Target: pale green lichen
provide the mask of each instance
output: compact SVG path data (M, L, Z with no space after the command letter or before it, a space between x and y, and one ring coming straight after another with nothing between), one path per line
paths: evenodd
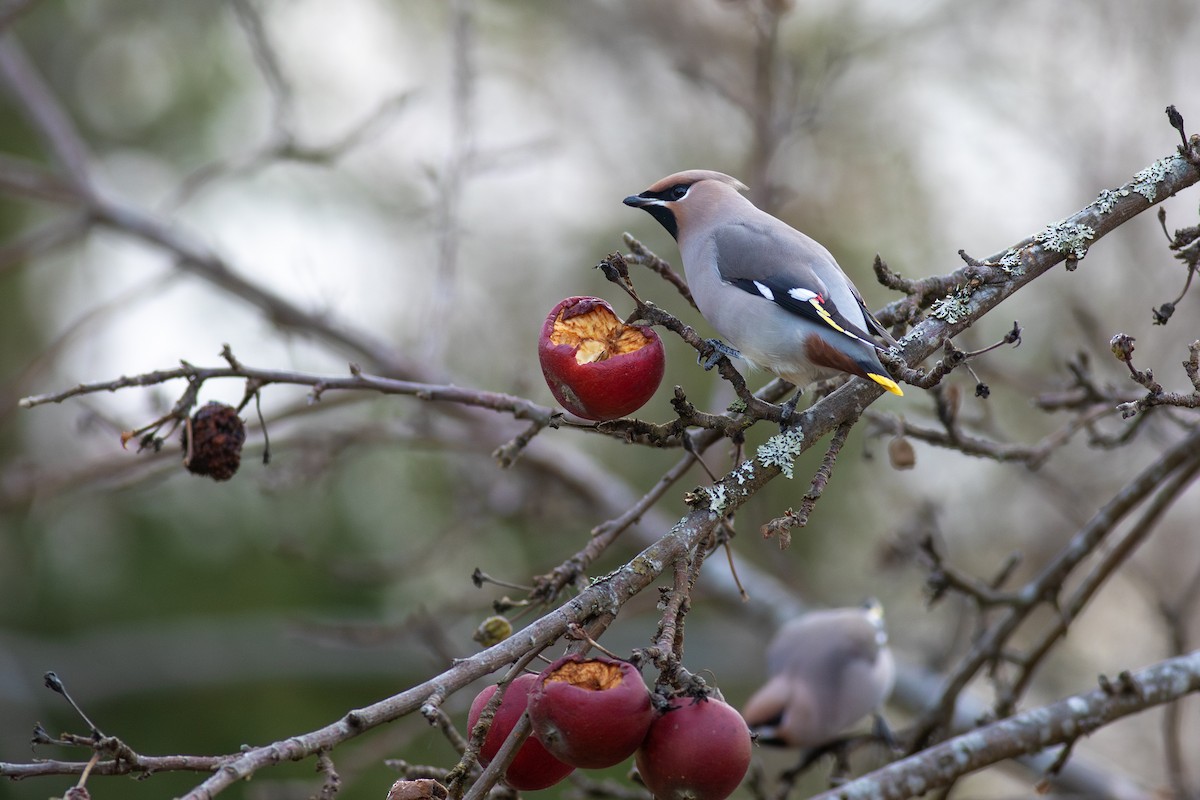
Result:
M631 561L629 566L634 573L640 575L655 575L661 572L662 568L662 564L658 561L640 554ZM610 574L615 575L619 570Z
M930 309L930 315L944 320L952 324L969 315L970 309L966 302L968 295L961 289L952 294L940 299L934 302Z
M1102 214L1106 214L1112 211L1121 197L1129 196L1129 190L1123 188L1118 190L1106 189L1101 192L1093 203Z
M744 485L746 481L753 478L754 474L754 466L753 462L749 460L744 460L738 467L731 471L730 476L737 480L739 485Z
M908 774L904 779L904 788L908 796L917 796L925 794L929 788L927 781L924 777L916 774Z
M1020 275L1022 271L1020 253L1010 247L1000 259L998 263L999 267L1009 274L1014 275Z
M1176 166L1177 162L1182 160L1178 154L1167 157L1161 158L1148 167L1140 171L1134 175L1134 183L1132 190L1142 195L1148 202L1154 202L1157 195L1157 184L1163 181L1172 169Z
M720 484L715 484L709 492L709 503L708 507L710 511L719 516L723 515L725 510L729 504L730 498L728 498L726 488Z
M1077 696L1066 699L1066 705L1074 716L1082 718L1089 713L1090 708L1086 700Z
M1034 239L1053 251L1066 254L1077 261L1085 257L1088 247L1088 241L1095 238L1095 231L1089 226L1076 223L1059 222L1049 226L1045 230L1034 235Z
M794 461L801 454L804 435L798 425L771 437L757 449L757 459L762 466L767 468L776 467L789 479L793 478Z

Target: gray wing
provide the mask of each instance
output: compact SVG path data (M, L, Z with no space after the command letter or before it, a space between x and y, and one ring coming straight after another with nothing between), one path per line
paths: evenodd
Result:
M838 273L840 269L827 250L816 241L785 225L773 226L750 222L724 224L714 232L713 237L718 256L718 270L723 280L730 282L741 280L768 280L787 281L826 297L831 293L817 271L823 267L830 267Z
M870 314L857 291L828 251L816 241L781 223L775 225L743 222L720 226L713 235L718 273L724 282L774 303L789 312L821 324L831 323L858 338L870 342L870 329L892 340Z

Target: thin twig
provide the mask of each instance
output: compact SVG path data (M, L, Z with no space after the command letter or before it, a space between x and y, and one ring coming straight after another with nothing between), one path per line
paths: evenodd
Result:
M0 74L13 91L20 111L26 115L50 152L82 195L91 196L94 190L90 169L91 155L86 144L66 110L30 62L26 53L14 36L0 36Z
M1160 519L1192 482L1200 471L1200 457L1185 464L1168 480L1164 481L1136 523L1119 542L1105 553L1100 561L1060 607L1056 622L1031 646L1022 666L1021 674L1008 695L999 697L997 712L1002 715L1010 713L1027 689L1037 669L1055 644L1067 634L1068 627L1111 575L1123 564L1127 562L1134 551L1155 530Z
M1200 426L1170 447L1161 458L1138 474L1101 508L1050 563L1020 591L1021 603L1006 608L944 681L936 703L914 724L911 753L926 745L936 730L946 724L952 713L958 695L984 664L999 656L1004 645L1030 612L1036 601L1054 601L1065 580L1078 564L1093 552L1119 522L1182 466L1200 459Z

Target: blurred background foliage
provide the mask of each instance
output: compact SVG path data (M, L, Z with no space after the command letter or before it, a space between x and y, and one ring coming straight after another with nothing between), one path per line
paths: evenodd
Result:
M758 202L828 245L876 308L892 298L870 278L875 253L909 278L954 270L959 247L981 259L1070 214L1175 146L1161 111L1170 102L1199 122L1200 10L1192 0L1033 2L727 2L716 0L458 0L454 2L289 0L165 4L148 0L46 0L29 4L2 36L16 38L86 139L97 183L220 253L241 273L313 313L364 329L444 381L552 402L538 371L533 340L545 314L562 296L597 293L630 308L592 266L630 231L670 261L678 255L664 231L619 201L676 169L707 167L741 176ZM336 397L308 403L303 390L271 387L262 396L273 460L265 466L256 422L239 476L221 485L184 473L175 440L158 455L122 450L118 435L170 410L181 385L96 395L25 411L18 397L178 364L215 364L223 342L246 364L343 374L353 354L321 337L280 329L256 307L182 271L160 248L100 227L0 267L0 760L79 756L27 747L32 725L83 732L81 722L40 681L53 668L96 722L144 754L226 753L312 729L429 676L476 649L470 633L504 591L471 585L473 568L522 584L574 554L605 515L551 463L554 447L502 471L488 454L525 426L498 415L490 441L464 440L439 408L410 398ZM964 603L925 606L912 532L936 529L955 563L988 576L1015 550L1027 576L1139 467L1152 461L1169 428L1111 456L1073 442L1038 472L918 446L915 470L895 472L865 423L856 429L811 523L785 552L758 537L758 525L799 502L808 480L777 481L739 513L734 558L785 581L807 604L842 605L881 596L897 649L907 661L943 667L971 633ZM1169 327L1152 327L1150 309L1176 296L1183 280L1152 215L1143 215L1095 247L1075 274L1055 271L960 338L968 349L994 341L1020 319L1026 346L993 354L977 366L992 398L963 400L963 415L997 437L1032 442L1061 421L1029 410L1031 395L1067 384L1066 361L1084 352L1104 382L1127 381L1106 343L1119 330L1137 337L1139 360L1172 389L1188 385L1178 365L1197 332L1196 297L1186 297ZM1179 598L1200 564L1193 491L1071 630L1027 702L1052 699L1094 685L1094 675L1153 663L1169 648L1157 606ZM740 705L759 680L768 619L701 587L689 620L687 660ZM385 757L450 767L455 753L419 719L407 718L337 751L346 799L382 797L394 776ZM605 467L587 477L641 496L678 457L564 429L540 435ZM1105 729L1075 749L1153 787L1164 784L1158 711ZM664 389L638 416L665 422L674 384L700 405L720 409L731 396L673 337ZM320 783L309 762L265 771L227 797L308 797ZM9 243L70 213L59 206L0 196L0 234ZM49 163L16 100L0 95L0 152ZM173 797L200 781L195 775L93 781L94 796ZM658 616L648 595L626 608L604 642L618 652L646 644ZM1025 794L1035 777L995 770L961 784L972 798ZM595 575L617 566L664 529L643 524L603 557ZM64 791L65 778L0 784L0 797L41 798ZM642 295L701 325L667 285L635 274ZM916 389L875 407L927 420L933 405ZM1194 224L1195 193L1167 203L1170 223ZM668 520L682 510L682 490L705 479L694 472L661 503ZM241 399L242 384L207 384L200 401ZM446 702L461 725L473 690ZM1200 729L1192 700L1185 732L1197 750ZM810 475L822 452L815 448L796 472ZM724 471L729 453L712 451L713 469ZM764 753L770 768L787 765L787 755ZM968 399L974 382L954 377Z

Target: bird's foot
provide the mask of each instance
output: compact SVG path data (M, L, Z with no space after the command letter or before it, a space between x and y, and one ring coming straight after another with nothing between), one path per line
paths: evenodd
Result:
M720 357L724 356L732 360L742 358L740 351L715 338L703 340L710 350L699 354L697 361L705 371L711 370L716 364Z
M882 713L876 712L873 716L873 721L872 732L875 738L883 743L894 752L898 752L902 749L899 742L887 722Z

